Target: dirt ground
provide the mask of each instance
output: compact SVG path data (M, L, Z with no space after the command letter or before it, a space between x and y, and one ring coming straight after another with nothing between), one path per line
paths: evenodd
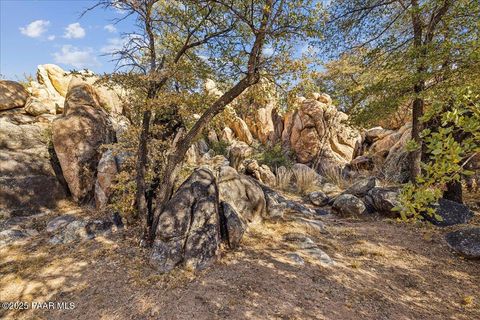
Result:
M13 319L246 319L480 319L480 261L465 260L449 250L442 235L452 229L441 229L422 224L415 225L377 219L342 219L329 215L323 217L324 230L306 229L295 222L281 222L252 226L238 250L225 252L219 261L208 269L196 274L179 269L167 275L160 275L146 263L147 251L139 248L133 235L135 230L124 230L106 238L101 237L80 243L51 245L44 233L22 243L0 248L0 301L25 301L30 303L29 310L0 310L0 318ZM301 232L307 235L336 262L334 266L324 266L306 257L303 265L296 264L287 257L294 249L282 239L287 232ZM75 307L67 310L32 309L32 301L38 302L49 301L73 303Z

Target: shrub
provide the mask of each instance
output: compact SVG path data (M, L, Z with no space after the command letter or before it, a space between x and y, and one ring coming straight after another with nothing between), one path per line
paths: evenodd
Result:
M230 145L229 143L221 140L217 142L213 142L210 147L214 151L215 155L222 155L226 157L228 156L228 149Z
M267 146L259 153L258 158L259 164L264 164L275 170L283 166L283 167L290 168L292 164L291 156L289 152L282 149L282 147L280 143L273 146Z

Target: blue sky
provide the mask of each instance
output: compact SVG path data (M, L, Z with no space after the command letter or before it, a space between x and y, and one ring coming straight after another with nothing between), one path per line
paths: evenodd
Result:
M20 80L26 75L34 75L38 64L53 63L59 65L66 70L87 68L99 73L113 71L113 64L108 56L102 55L120 44L120 33L132 30L132 21L124 21L116 25L111 21L115 18L121 17L121 13L114 10L97 9L80 18L81 12L96 2L91 0L0 0L0 73L5 79Z

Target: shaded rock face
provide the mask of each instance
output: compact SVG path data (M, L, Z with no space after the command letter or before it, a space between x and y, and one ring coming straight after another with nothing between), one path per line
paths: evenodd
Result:
M93 200L97 168L101 155L99 148L102 144L112 143L115 139L115 134L107 113L99 105L97 96L91 86L80 81L73 79L70 84L69 92L66 97L64 115L53 122L53 145L65 178L73 198L76 202L85 203Z
M115 177L119 170L116 159L111 150L108 150L103 153L101 158L98 164L97 171L97 178L95 184L95 202L97 209L102 209L106 206L111 195L111 187L114 181Z
M157 267L160 272L168 272L176 266L181 264L192 270L198 270L206 268L216 260L220 243L220 227L218 203L219 197L214 175L210 170L201 168L195 170L189 178L182 184L174 195L167 203L159 219L156 231L156 238L153 245L151 263Z
M362 200L353 195L349 194L342 194L337 197L334 202L332 208L335 211L343 215L359 215L363 214L366 210L365 205Z
M344 123L349 117L342 112L338 111L334 106L316 100L306 99L301 104L297 111L285 116L284 130L282 134L282 141L283 145L288 147L297 155L297 161L301 163L315 166L317 168L331 166L342 166L350 162L353 158L355 148L357 143L361 137L359 132Z
M247 174L252 176L257 180L272 187L274 187L276 183L276 178L274 174L273 174L268 166L264 165L259 165L257 161L252 159L248 159L244 161L245 172L247 173Z
M446 234L445 238L447 243L449 247L464 256L471 259L480 259L480 227L475 227L456 231Z
M318 206L324 206L328 204L330 200L330 198L322 192L320 191L316 191L309 194L308 193L308 198L313 205Z
M349 163L349 168L356 170L374 170L390 181L401 183L408 181L409 172L408 171L408 153L405 148L406 144L411 139L411 125L407 124L397 130L388 130L381 127L376 127L365 131L362 143L357 150L357 157Z
M52 162L46 132L50 123L33 122L36 119L22 113L16 112L9 114L2 114L0 120L0 211L13 216L34 214L43 209L52 209L56 207L58 201L66 197L65 191L57 178Z
M241 216L236 212L232 206L225 202L221 202L220 205L221 236L231 249L237 248L240 243L244 233L246 229L246 224Z
M397 214L391 211L393 208L400 205L398 198L400 193L399 188L391 187L389 188L375 187L370 190L364 200L370 205L373 212L374 211L384 214L388 216L397 216Z
M266 202L264 194L261 187L251 178L245 175L238 173L234 168L227 166L222 166L218 172L218 184L220 200L228 203L245 219L249 222L261 220L266 214Z
M248 145L244 142L238 141L231 145L229 149L229 160L231 165L237 170L239 170L241 165L243 161L252 155L253 151L253 149Z
M432 224L443 227L448 226L467 223L473 216L473 212L469 210L467 206L460 204L456 202L445 199L440 199L436 205L434 205L437 214L442 217L443 221L439 221L434 218L435 217L425 216L425 219L431 222Z
M352 194L358 197L362 197L366 195L370 190L379 185L379 183L378 179L377 179L373 177L369 178L361 179L360 180L356 182L344 191L345 194Z
M6 80L0 80L0 111L5 110L22 107L24 106L28 97L28 93L25 89L20 83L12 81Z

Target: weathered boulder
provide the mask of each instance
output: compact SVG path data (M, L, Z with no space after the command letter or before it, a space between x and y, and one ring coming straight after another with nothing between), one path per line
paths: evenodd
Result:
M283 236L284 241L291 245L292 249L296 250L296 253L300 258L303 263L304 258L308 259L315 263L326 266L332 266L336 264L330 257L330 256L318 247L312 239L303 234L297 233L288 233Z
M365 199L368 204L372 206L373 211L384 214L388 216L396 216L396 213L392 212L392 209L400 205L398 198L400 193L399 188L393 187L373 187L368 193Z
M65 101L65 97L61 96L52 86L49 90L46 85L40 83L35 81L31 81L26 89L30 93L31 97L35 99L35 103L40 103L44 105L49 112L55 114L59 114L63 112L63 108Z
M168 272L178 265L182 264L189 269L197 270L206 268L216 260L220 243L220 227L218 203L218 191L214 176L210 170L201 168L195 170L189 178L181 185L173 196L167 203L159 218L155 239L150 259L152 264L156 266L160 272Z
M228 203L245 219L249 222L256 221L260 221L266 214L266 201L261 187L251 178L245 175L238 173L234 168L227 166L222 166L218 172L218 187L220 200Z
M472 259L480 259L480 227L474 227L451 232L446 234L445 238L448 246L457 252L466 257Z
M254 137L264 144L268 142L273 140L274 133L275 129L274 124L272 118L272 111L275 106L274 101L271 101L264 106L260 106L254 105L249 108L253 112L250 112L246 118L246 122L250 131Z
M349 119L346 114L337 110L334 106L323 103L316 100L307 99L303 101L298 109L292 113L285 116L284 132L282 134L283 145L287 146L293 150L297 158L298 162L315 166L316 168L332 166L336 167L340 167L348 163L353 159L355 147L361 138L360 133L345 123Z
M34 118L24 115L11 114L11 117L5 116L0 117L0 169L0 211L6 212L8 216L27 215L34 214L43 209L47 208L52 209L56 207L58 201L65 198L65 192L58 180L55 168L55 163L50 153L46 131L49 124L33 122Z
M440 199L437 204L433 206L436 211L436 214L442 218L441 222L434 217L431 217L427 215L424 216L426 220L430 221L432 224L443 227L448 226L467 223L473 216L473 212L466 206L462 204L452 201L445 199Z
M98 164L97 171L97 175L95 185L95 203L97 209L103 209L107 204L112 192L111 188L114 181L116 175L119 171L117 161L111 150L108 150L103 153L101 158Z
M332 100L330 96L328 94L324 93L313 93L313 99L325 104L330 105L332 104Z
M65 103L64 115L53 122L53 145L65 178L73 198L77 202L82 203L91 201L94 196L95 179L97 170L97 166L101 156L100 145L115 142L115 134L107 113L101 108L94 90L90 85L74 78L71 82Z
M235 115L230 119L229 124L230 128L232 129L235 134L235 135L239 141L242 141L249 145L253 144L253 137L247 125L243 119Z
M38 116L44 114L56 114L56 110L55 105L50 104L46 104L41 100L37 98L33 97L29 97L26 102L25 107L25 111L29 114L34 116Z
M52 64L46 64L37 66L37 79L39 83L45 85L50 93L56 92L62 96L66 97L69 87L70 80L72 79L72 75L67 73L60 67L56 65Z
M369 177L371 178L364 178L357 181L349 187L343 192L346 194L352 194L358 197L362 197L366 195L370 190L378 186L379 186L379 180L374 177Z
M399 182L407 182L409 175L408 167L409 169L408 152L406 149L406 144L411 138L411 125L408 124L403 127L399 129L398 133L402 135L400 137L398 140L390 149L384 163L383 162L382 168L385 175L389 180Z
M332 208L335 211L343 215L359 215L363 214L366 210L365 205L362 200L353 195L349 194L342 194L337 197L334 202Z
M245 173L252 176L259 181L268 185L274 187L276 183L276 177L271 171L269 167L265 165L259 165L257 161L253 159L247 159L242 162L245 168Z
M76 220L76 218L72 215L67 214L60 216L56 217L48 222L46 227L46 231L50 233L54 233L58 230L64 227L70 223Z
M284 218L288 215L291 215L305 217L314 217L318 215L323 215L324 211L320 209L316 210L311 209L305 206L303 203L292 200L288 200L280 194L274 190L265 185L261 185L266 201L267 209L267 217L271 219L275 219Z
M226 241L228 245L231 249L237 248L240 243L244 233L246 229L246 224L243 219L235 210L232 206L227 203L222 201L220 204L220 212L221 232L222 240Z
M231 145L229 149L229 159L231 166L238 170L240 169L240 167L244 160L251 156L253 152L253 149L249 145L244 142L238 141L237 141Z
M234 136L234 134L231 128L227 127L225 127L222 131L220 139L222 142L230 144L234 142L235 141Z
M330 198L324 193L320 191L316 191L309 194L308 193L308 198L312 204L313 204L316 206L324 206L328 204L330 200Z
M24 106L28 97L28 93L24 87L20 83L12 81L6 80L0 80L0 111L5 110L22 107Z

